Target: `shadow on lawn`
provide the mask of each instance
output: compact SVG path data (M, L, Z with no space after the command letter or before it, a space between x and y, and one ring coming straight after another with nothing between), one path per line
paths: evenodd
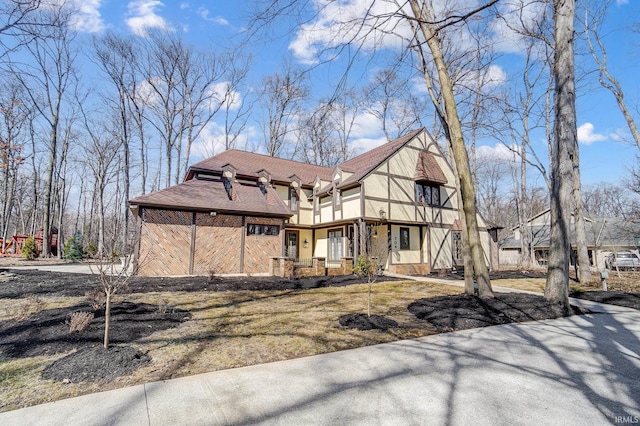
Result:
M512 423L533 422L541 416L552 422L614 422L615 416L640 416L640 383L637 379L640 329L638 313L629 314L576 316L557 322L534 323L472 330L425 339L397 342L376 347L366 353L357 350L336 353L328 357L297 360L280 366L278 374L288 378L282 383L274 379L274 369L255 368L242 373L252 377L242 388L242 398L236 407L232 399L219 402L233 417L226 420L237 424L286 423L294 419L322 418L323 424L344 423L349 419L364 422L385 419L407 422L427 419L434 424L463 424L472 412L474 418ZM248 401L263 402L254 410L241 410ZM277 394L289 396L270 404L264 403ZM230 376L216 376L220 381L233 380ZM312 371L313 380L304 372ZM297 393L291 393L290 389L302 389ZM222 387L219 396L223 399Z

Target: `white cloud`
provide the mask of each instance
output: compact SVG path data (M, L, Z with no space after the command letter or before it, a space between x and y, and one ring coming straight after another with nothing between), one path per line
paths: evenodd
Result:
M208 158L221 152L225 151L226 137L224 127L214 122L211 122L206 125L196 141L192 144L191 156L197 158ZM248 126L243 133L239 135L235 142L235 148L240 149L250 149L250 141L257 140L260 136L254 127Z
M128 9L130 17L126 19L126 23L134 34L141 36L146 36L148 30L152 28L167 30L171 28L165 19L156 13L156 8L163 6L165 5L159 0L133 0L128 3Z
M628 4L629 0L616 0L616 5L620 6L623 5Z
M210 12L209 10L204 7L200 7L198 10L198 14L205 20L213 22L223 26L228 26L229 22L224 18L219 16L211 17L209 16Z
M210 108L214 108L218 106L223 101L229 105L229 110L236 110L240 108L242 104L242 97L240 93L234 90L230 89L228 80L227 82L222 82L212 85L210 89L210 93L212 96Z
M354 127L353 125L351 136L356 139L379 139L383 133L382 124L379 118L373 114L365 111L357 114L354 121Z
M102 0L50 0L42 3L42 8L65 8L71 12L70 23L70 27L76 31L80 32L95 33L104 30L106 26L101 16L100 9L102 5Z
M595 133L595 128L593 124L589 122L587 122L578 127L577 131L578 135L578 142L583 143L581 144L589 145L593 143L607 140L608 138L606 135Z
M514 31L522 28L529 29L537 28L539 23L550 16L551 11L547 2L541 2L517 0L508 0L499 3L498 7L502 18L496 18L489 27L495 41L495 47L498 52L521 54L524 52L524 38L518 31Z
M402 43L400 36L410 39L411 31L410 26L401 18L397 16L398 6L393 2L366 0L349 0L338 2L320 1L316 3L319 9L317 17L314 22L301 26L294 39L289 46L295 57L302 62L308 64L316 63L325 49L329 49L349 43L357 46L361 45L366 50L372 50L376 48L399 47ZM365 12L370 17L362 24Z
M628 128L624 127L617 129L610 134L609 137L616 142L629 143L629 142L634 143L632 137Z
M77 11L74 15L71 21L71 25L76 31L93 33L102 31L105 27L105 24L102 19L100 11L102 0L83 0L81 1L74 1L74 5Z
M501 143L498 143L493 146L485 145L481 145L476 148L476 155L479 161L480 160L507 161L514 161L514 154L517 158L517 154L513 151L518 151L518 147L514 145L509 148L505 145Z
M388 142L387 138L383 136L378 138L359 138L352 141L350 145L351 147L357 155L368 151L372 149L382 145Z

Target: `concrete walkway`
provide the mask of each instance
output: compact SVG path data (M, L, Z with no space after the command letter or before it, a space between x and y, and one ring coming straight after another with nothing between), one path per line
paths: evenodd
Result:
M572 300L599 313L562 319L488 327L280 362L209 373L78 397L0 414L0 425L204 425L229 424L334 425L466 425L579 425L636 424L640 422L640 311Z

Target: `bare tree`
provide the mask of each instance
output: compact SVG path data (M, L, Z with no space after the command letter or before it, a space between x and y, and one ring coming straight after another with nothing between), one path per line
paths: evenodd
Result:
M163 147L165 167L165 186L179 182L188 165L192 145L205 127L233 94L235 86L244 78L244 73L230 73L237 81L223 81L228 66L233 60L232 55L219 55L209 52L199 52L174 35L157 32L145 40L144 51L146 55L142 64L142 71L147 89L146 104L146 119L156 131ZM223 90L216 90L215 82L222 84Z
M0 179L2 183L0 190L1 199L0 218L0 237L5 243L9 233L13 211L16 200L20 166L24 164L24 149L28 139L27 131L29 111L23 101L26 96L23 92L22 86L11 80L10 74L0 88ZM0 251L4 250L4 246L0 245Z
M369 105L367 110L379 119L382 124L382 128L388 141L398 138L413 129L421 127L421 116L427 109L422 99L418 98L412 90L407 90L411 83L400 76L395 69L385 69L378 72L373 78L370 84L364 89L366 98Z
M77 54L72 44L75 36L69 26L71 12L62 5L52 5L37 11L38 17L26 27L28 41L25 45L26 52L32 61L29 66L22 66L18 69L14 63L13 70L16 77L25 88L31 102L45 126L49 134L47 150L49 155L46 176L43 219L43 255L47 258L50 254L50 232L52 213L55 169L58 165L59 135L64 102L68 91L77 81L75 73L75 60ZM48 29L47 37L32 37L33 34L39 34L42 25L46 25Z
M354 267L354 273L359 276L367 279L368 288L367 295L367 316L371 318L371 299L373 286L380 275L389 253L389 246L390 242L387 239L386 227L375 225L367 227L365 236L366 246L363 253L357 257Z
M262 97L263 106L266 116L264 134L264 143L267 154L274 157L283 155L291 157L294 152L285 152L285 146L289 138L298 130L297 121L301 113L303 103L308 95L308 89L304 82L304 74L288 66L282 74L277 73L263 77L263 88Z
M571 212L573 181L573 164L572 159L577 143L577 131L575 101L574 52L574 22L575 0L554 0L555 37L555 54L553 72L555 86L554 97L555 111L554 134L551 156L551 223L547 279L545 290L545 299L560 305L568 312L569 307L568 292Z
M84 149L86 156L84 162L92 172L94 180L94 195L97 206L98 236L97 243L97 254L98 258L102 259L111 254L111 250L107 250L105 242L105 191L108 185L117 173L115 166L117 161L117 154L121 148L121 140L112 129L119 125L102 121L91 121L86 112L82 110L83 118L84 130L87 136L87 140Z
M4 60L5 56L18 49L29 42L40 33L33 33L34 24L40 25L45 24L37 19L36 15L42 4L42 0L4 0L0 2L0 60Z
M421 49L425 43L429 50L435 69L431 75L429 69L425 67L423 71L427 85L433 94L434 81L437 81L442 101L438 102L436 97L432 94L434 105L440 116L448 139L451 146L452 155L457 168L466 230L474 271L478 284L480 297L493 297L488 271L484 258L480 237L477 219L476 195L468 155L466 148L452 83L445 57L442 44L443 28L466 19L484 9L493 5L496 1L489 2L465 14L452 16L447 16L443 19L436 18L434 9L429 5L418 0L409 0L408 4L414 16L408 18L413 24L416 48ZM424 65L425 53L421 51L420 56Z
M611 92L615 98L618 106L625 120L638 149L640 149L640 132L625 100L623 88L619 82L611 73L608 66L607 51L599 32L599 25L603 22L605 14L611 4L611 0L606 0L602 5L601 10L591 17L587 14L585 21L587 41L590 49L591 54L598 67L599 82L603 87Z

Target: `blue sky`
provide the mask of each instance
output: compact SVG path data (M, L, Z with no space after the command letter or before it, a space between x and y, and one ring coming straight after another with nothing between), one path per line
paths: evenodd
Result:
M180 33L190 42L200 47L229 47L238 40L245 26L252 2L240 0L232 1L203 1L135 0L131 1L99 0L77 0L81 11L75 26L82 32L96 34L107 29L144 36L146 29L159 28ZM633 165L640 150L629 139L629 132L611 93L599 86L595 74L581 80L578 95L578 120L583 184L590 185L603 181L619 184L628 167ZM640 5L638 0L617 0L612 4L603 26L604 42L608 50L610 69L625 90L625 96L636 118L640 120L638 109L640 105L640 34L627 30L632 24L638 24ZM251 84L258 85L262 74L277 72L284 59L288 59L303 66L314 62L317 48L341 41L331 37L335 28L326 14L323 21L308 24L303 30L292 32L283 31L276 39L264 44L253 44L248 47L257 58L251 72ZM362 148L372 147L384 141L381 129L370 116L363 114L359 117L360 126L355 143ZM517 60L519 45L502 33L502 53L495 69L501 80L516 78L511 72L508 62ZM357 15L368 0L342 1L341 13ZM318 80L310 82L322 88L341 67L335 65L316 74ZM497 155L506 151L488 138L481 152ZM537 135L534 142L540 149L540 156L546 156L546 143L542 135ZM581 68L593 68L593 63L587 55L577 59L584 64ZM247 138L261 138L260 129L248 130ZM216 138L213 129L208 136ZM386 48L393 49L393 40ZM471 4L477 0L464 0Z

